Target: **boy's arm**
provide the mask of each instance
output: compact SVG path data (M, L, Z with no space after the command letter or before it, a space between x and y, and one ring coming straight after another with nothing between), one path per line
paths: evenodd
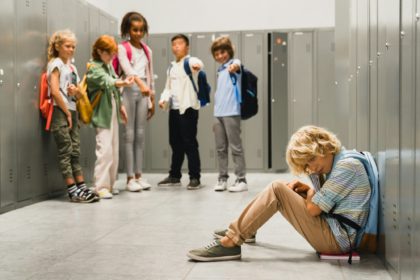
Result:
M189 61L189 65L192 71L197 72L203 69L204 67L204 66L203 62L199 59L195 57L190 57Z
M238 59L233 59L232 63L228 66L228 71L231 73L240 73L241 61Z

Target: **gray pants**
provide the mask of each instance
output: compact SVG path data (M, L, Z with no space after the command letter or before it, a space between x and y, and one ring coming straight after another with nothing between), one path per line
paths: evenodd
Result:
M214 125L214 129L216 148L218 157L219 169L219 180L224 180L228 178L228 147L230 147L234 164L235 166L234 172L237 178L244 178L246 174L245 171L245 164L244 151L242 146L241 133L241 120L240 116L232 116L230 117L216 117Z
M123 95L123 104L126 109L128 117L128 122L125 127L124 139L125 143L125 154L126 160L127 176L132 177L136 174L142 173L145 137L145 126L147 121L148 103L148 97L144 97L136 86L135 88L125 88Z

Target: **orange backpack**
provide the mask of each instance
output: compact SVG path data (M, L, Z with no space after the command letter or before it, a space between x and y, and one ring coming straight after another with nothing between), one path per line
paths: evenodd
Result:
M51 123L53 110L54 109L52 95L51 97L48 93L48 82L47 73L43 72L41 76L39 88L39 106L41 113L42 117L46 119L46 125L45 129L49 132Z

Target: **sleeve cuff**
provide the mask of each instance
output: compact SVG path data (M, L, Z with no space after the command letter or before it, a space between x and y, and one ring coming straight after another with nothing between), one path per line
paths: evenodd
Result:
M328 199L324 196L322 196L321 192L317 192L312 198L312 203L316 204L323 212L327 213L333 208L334 204L334 202Z

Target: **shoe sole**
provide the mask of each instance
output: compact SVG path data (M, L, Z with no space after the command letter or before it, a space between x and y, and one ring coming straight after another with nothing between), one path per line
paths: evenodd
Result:
M91 203L96 201L96 197L92 197L94 198L88 200L84 200L76 199L78 200L70 199L70 202L75 203Z
M142 190L150 190L151 189L151 185L150 187L142 187Z
M229 192L241 192L248 191L248 189L238 190L236 190L228 189Z
M227 190L227 188L214 188L214 191L217 192L222 192Z
M237 255L228 256L218 257L203 257L188 253L187 256L191 259L197 261L206 262L223 261L232 260L236 260L241 259L241 254Z
M182 184L180 183L170 183L166 184L159 184L157 185L163 187L170 186L182 186Z
M249 239L245 239L244 243L248 243L246 244L252 243L256 243L256 238L247 238ZM224 236L214 233L213 232L213 237L216 239L220 239L224 237Z
M203 187L204 186L200 185L195 187L187 186L187 190L197 190Z

